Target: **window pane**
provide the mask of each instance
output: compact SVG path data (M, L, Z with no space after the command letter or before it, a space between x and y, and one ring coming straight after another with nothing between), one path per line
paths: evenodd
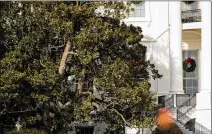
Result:
M187 72L183 71L183 76L184 78L183 83L183 87L185 91L185 93L190 94L191 96L195 95L198 91L198 51L183 51L183 60L187 58L192 58L194 59L196 63L196 67L194 71L192 72Z
M192 95L193 93L192 92L192 88L186 88L185 93L188 94Z
M142 8L141 12L141 16L144 17L145 17L145 9L143 10Z
M145 2L143 2L139 5L141 5L141 9L145 9Z
M198 80L197 79L193 79L193 86L194 88L198 88Z
M186 93L191 95L191 96L195 95L198 91L198 79L184 79L183 82L183 88L185 92Z
M140 15L140 10L135 10L135 14L134 12L135 16L135 17L139 17Z
M197 9L198 6L196 5L198 4L197 1L185 1L183 2L182 3L182 10L192 10Z
M192 87L193 85L193 80L188 80L190 79L186 80L186 87Z
M193 88L193 92L192 96L194 96L197 92L198 94L198 86L197 88Z
M183 86L186 87L198 88L198 80L196 79L187 79L183 81L185 82L184 83Z
M195 78L193 77L198 77L198 53L197 52L199 51L183 51L183 60L187 58L193 58L194 59L196 63L196 67L194 71L192 72L187 72L183 71L183 77L186 78L191 77Z
M195 78L193 77L197 77L197 69L195 69L194 72L185 72L184 70L184 77L186 78L191 77Z
M136 4L132 4L132 8L134 8L134 11L131 11L128 16L131 17L145 17L145 1L140 2L142 3Z
M129 16L128 14L129 17L134 17L134 12L129 12Z

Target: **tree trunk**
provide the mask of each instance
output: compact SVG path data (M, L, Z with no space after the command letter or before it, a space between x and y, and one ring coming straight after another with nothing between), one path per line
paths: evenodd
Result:
M0 134L4 134L4 127L1 123L2 123L2 115L0 115L0 130Z
M77 89L77 93L79 96L82 92L83 86L83 82L82 78L79 78L78 83Z
M49 103L47 102L45 102L43 106L43 121L44 125L47 130L48 134L52 134L49 120Z

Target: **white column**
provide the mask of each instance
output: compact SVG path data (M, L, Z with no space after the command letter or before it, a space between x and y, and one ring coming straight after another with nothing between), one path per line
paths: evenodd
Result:
M211 90L211 2L209 1L202 1L200 2L201 4L202 19L201 32L201 62L200 60L201 66L201 73L200 77L201 89L200 87L201 92L203 91L210 92Z
M182 65L182 32L181 13L181 2L179 1L169 1L169 13L170 31L170 61L171 79L171 86L170 93L173 94L182 94L184 93L183 88L183 84Z
M209 1L200 1L201 13L201 41L200 60L200 91L196 96L197 98L196 103L196 121L208 128L211 129L211 1L207 0Z

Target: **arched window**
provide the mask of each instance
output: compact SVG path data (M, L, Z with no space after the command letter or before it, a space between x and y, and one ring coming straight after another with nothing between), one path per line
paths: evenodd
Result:
M198 9L198 1L183 1L182 4L182 10L193 10Z

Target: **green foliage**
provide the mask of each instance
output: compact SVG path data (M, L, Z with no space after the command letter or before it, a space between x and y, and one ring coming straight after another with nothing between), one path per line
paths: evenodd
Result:
M9 132L4 133L6 134L48 134L46 132L42 130L33 129L29 129L23 128L25 129L21 129L18 131L15 129Z
M158 128L157 128L151 133L154 134L163 134L164 132L165 131L170 134L183 134L183 133L178 126L174 123L170 126L172 127L168 130L161 130Z
M2 37L1 44L5 46L7 51L4 55L4 58L0 60L1 69L0 86L1 112L0 116L2 125L14 125L19 117L21 124L25 127L35 127L44 128L49 132L56 133L66 129L73 121L84 122L90 120L90 111L96 106L101 114L103 120L112 126L116 127L121 125L136 126L146 125L153 121L150 120L144 122L140 121L138 111L157 110L157 105L154 105L155 95L149 90L150 86L149 80L152 78L161 78L161 76L150 62L145 60L146 47L139 43L143 36L141 27L128 26L120 21L125 18L125 13L129 11L129 4L126 5L122 2L117 2L113 1L107 2L82 2L71 1L67 2L3 2L0 21L1 25ZM90 93L83 91L80 95L69 87L67 77L73 75L85 81L90 81L92 84ZM75 56L69 56L67 61L65 74L61 76L58 73L59 64L67 40L71 42L71 50L78 54ZM104 12L97 12L100 7L104 7ZM139 81L134 80L135 76L141 78ZM139 65L134 63L139 60Z

